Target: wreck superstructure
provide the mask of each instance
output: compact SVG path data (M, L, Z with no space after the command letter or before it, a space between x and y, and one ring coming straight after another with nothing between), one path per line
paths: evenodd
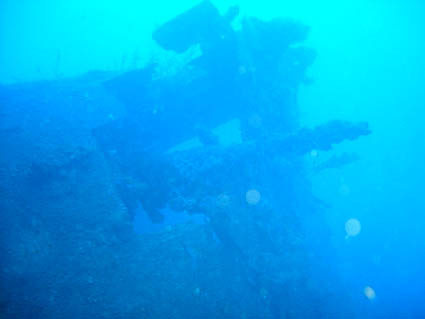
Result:
M300 45L307 37L309 28L297 22L281 19L263 21L256 18L244 18L238 31L230 25L239 12L234 6L223 16L208 0L203 2L157 29L152 36L163 49L181 53L196 45L202 53L190 61L176 74L159 76L154 61L141 69L122 73L94 72L78 78L0 87L1 118L0 141L4 152L0 155L1 255L1 311L10 317L63 318L131 318L136 317L157 318L220 317L303 318L341 311L340 305L346 302L343 293L330 299L328 294L340 287L336 278L331 282L315 277L312 268L327 266L306 243L312 240L327 240L303 227L302 222L307 214L320 221L324 203L313 196L303 158L312 151L330 151L335 144L369 134L367 123L332 121L315 128L299 128L297 97L299 85L312 83L305 72L317 56L313 49ZM133 231L132 220L139 205L153 223L161 224L163 208L205 216L207 222L200 224L180 224L155 234L136 235ZM223 146L212 129L233 119L240 122L240 143ZM192 137L198 138L200 146L183 150L169 150Z

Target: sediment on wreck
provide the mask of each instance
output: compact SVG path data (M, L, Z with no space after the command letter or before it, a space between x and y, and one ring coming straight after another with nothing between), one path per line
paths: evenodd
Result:
M289 20L262 21L255 18L246 18L238 32L229 27L236 10L222 16L207 0L169 23L177 24L205 23L205 19L193 18L194 12L214 19L216 29L198 28L186 39L189 43L175 43L175 37L166 24L154 33L164 49L180 51L192 45L200 45L203 54L193 59L175 75L159 75L155 63L125 73L93 72L77 78L5 86L0 89L0 145L3 150L0 154L1 300L2 312L10 317L61 318L91 317L96 318L138 317L173 318L225 317L302 318L336 312L349 303L337 278L331 276L325 280L315 275L314 267L326 267L326 263L307 243L319 240L328 245L323 232L306 227L302 222L307 216L323 227L323 205L312 195L303 157L312 150L330 151L335 144L369 134L368 124L332 121L316 128L299 128L297 94L299 86L310 82L305 72L315 57L314 50L298 45L306 39L309 27ZM164 207L206 216L207 222L200 224L187 223L171 226L158 233L138 235L133 232L132 219L139 204L149 216L160 218ZM212 132L213 128L235 118L239 120L241 139L238 144L226 146ZM192 137L198 138L198 148L169 152L172 147ZM328 297L335 290L342 291L338 296Z

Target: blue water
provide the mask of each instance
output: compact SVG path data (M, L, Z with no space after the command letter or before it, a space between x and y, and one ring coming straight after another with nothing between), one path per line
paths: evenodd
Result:
M0 318L425 318L425 131L423 123L425 116L425 1L368 1L212 1L212 9L184 16L201 1L161 1L149 4L135 0L103 1L1 0L0 11ZM371 133L335 141L344 128L322 135L309 130L334 120L368 124ZM185 30L181 21L159 34L159 29L182 14L191 26ZM320 145L328 138L335 142L331 149ZM294 28L279 30L288 20Z

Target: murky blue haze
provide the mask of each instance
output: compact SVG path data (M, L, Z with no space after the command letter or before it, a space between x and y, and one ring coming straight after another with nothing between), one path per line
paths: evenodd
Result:
M425 318L425 46L425 2L420 0L276 1L159 1L152 3L131 0L105 1L0 0L0 318Z

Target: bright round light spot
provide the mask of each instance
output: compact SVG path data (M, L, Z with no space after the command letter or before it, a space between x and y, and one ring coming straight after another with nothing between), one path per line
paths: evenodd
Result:
M376 295L375 291L374 290L374 289L369 286L368 286L364 288L364 295L370 300L371 300L375 299Z
M230 202L230 196L226 194L221 194L217 197L216 201L216 205L220 208L224 208L228 206L229 206Z
M257 190L253 189L246 192L246 199L247 203L251 205L257 205L261 198L261 194Z
M361 225L358 219L352 218L351 218L347 220L345 224L345 230L347 234L347 236L353 237L356 236L360 233L361 229Z
M311 157L317 157L318 153L318 151L316 150L312 150L310 153Z

